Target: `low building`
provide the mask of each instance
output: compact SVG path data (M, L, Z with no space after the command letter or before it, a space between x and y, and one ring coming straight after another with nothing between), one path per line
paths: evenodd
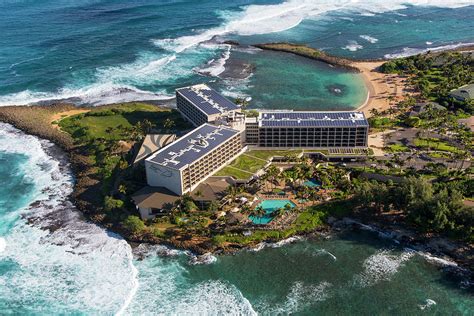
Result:
M151 219L158 215L162 215L167 213L173 208L175 204L180 198L180 196L163 187L144 187L133 195L132 198L140 214L140 217L144 220Z
M453 90L449 93L450 96L459 101L464 102L474 99L474 84L469 84L461 87L457 89Z
M204 182L200 184L191 194L191 198L196 202L206 205L212 201L219 201L223 199L227 194L227 189L230 184L226 180L222 179L209 178Z
M229 100L205 84L200 84L182 88L176 90L176 98L177 108L185 119L189 120L194 126L199 126L206 123L213 123L227 116L231 120L236 121L241 110L239 106Z
M145 160L146 173L148 185L155 187L161 186L166 188L179 195L191 192L201 183L234 159L244 151L242 140L242 131L235 130L222 126L216 126L208 124L203 124L174 142L158 151Z
M435 110L440 111L446 111L447 109L439 104L435 102L426 102L424 103L417 103L409 114L410 117L416 117L426 112L430 107Z
M367 148L369 124L362 112L322 112L277 111L273 112L261 112L258 118L258 140L255 142L254 130L254 126L250 129L246 139L251 139L260 147L270 149L274 148L279 149L318 148ZM255 125L254 121L249 124Z

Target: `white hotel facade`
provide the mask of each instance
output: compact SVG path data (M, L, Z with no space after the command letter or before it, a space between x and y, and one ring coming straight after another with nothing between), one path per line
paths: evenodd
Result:
M298 149L367 148L368 129L369 125L363 113L354 111L332 112L264 111L257 117L246 118L239 107L206 85L201 84L176 90L177 107L181 114L195 126L194 130L153 154L145 160L146 173L148 185L155 187L164 187L179 195L191 192L203 181L228 164L247 149L246 145L263 149Z

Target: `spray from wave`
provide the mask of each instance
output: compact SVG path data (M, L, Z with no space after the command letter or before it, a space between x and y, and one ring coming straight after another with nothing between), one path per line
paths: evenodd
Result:
M440 46L436 47L420 48L414 48L408 47L404 48L401 52L397 52L392 54L388 54L384 55L384 58L389 59L399 58L411 56L419 54L429 52L427 51L436 52L443 51L447 50L460 48L464 47L468 47L474 45L474 43L455 43L453 44ZM432 42L426 42L427 47L428 46L432 45Z
M291 29L299 25L306 19L314 19L319 18L329 13L338 11L359 14L371 15L403 9L409 6L431 6L453 8L472 5L472 0L398 0L387 2L376 0L359 1L355 0L323 0L319 1L307 0L289 0L278 4L268 5L250 5L242 8L240 12L230 11L219 12L224 19L223 25L205 30L198 30L191 34L175 38L155 39L151 41L166 53L149 52L132 63L98 69L93 83L83 87L80 83L60 89L55 92L24 91L0 97L0 105L30 104L55 100L67 100L81 104L96 105L123 101L142 100L159 100L170 97L164 89L154 87L173 84L179 78L189 79L193 74L192 70L205 63L206 60L215 59L216 53L221 53L224 47L220 46L216 49L206 49L203 43L208 42L218 36L225 36L231 34L243 36L266 34L280 32ZM212 69L206 69L211 76L217 76L222 73L225 61L229 57L224 56ZM362 49L361 45L349 43L345 48L351 51ZM375 40L366 38L369 42Z
M15 267L8 273L0 275L0 283L7 286L0 286L0 302L6 302L13 312L21 311L27 314L72 314L76 313L101 314L109 314L125 309L132 299L138 285L137 272L132 263L131 247L119 236L112 234L97 226L84 221L81 215L70 202L68 197L72 190L72 176L63 153L50 143L22 133L7 124L0 124L0 137L3 145L1 150L10 153L22 153L28 156L27 162L22 166L24 177L33 180L36 189L30 196L30 205L25 208L9 210L7 214L15 213L17 220L2 238L7 245L1 253L0 261L9 262ZM0 212L2 218L6 214Z

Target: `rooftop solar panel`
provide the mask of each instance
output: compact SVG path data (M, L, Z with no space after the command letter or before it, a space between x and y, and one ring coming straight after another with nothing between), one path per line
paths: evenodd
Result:
M239 133L239 131L224 127L220 127L207 124L203 124L189 133L179 139L173 143L163 148L146 160L149 161L178 170L185 166L185 165L193 163L214 149L227 140Z
M239 107L235 104L223 96L213 89L203 84L177 89L176 91L208 115L219 114L239 109Z
M363 113L351 111L343 112L298 112L289 111L285 112L261 112L259 118L260 127L368 127L369 125Z

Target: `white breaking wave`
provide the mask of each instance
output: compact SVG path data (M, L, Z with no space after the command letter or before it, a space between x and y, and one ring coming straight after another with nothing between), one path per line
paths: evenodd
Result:
M153 85L168 84L179 78L191 76L194 69L206 60L210 60L209 53L194 49L191 56L181 57L188 50L211 40L217 36L224 36L229 34L248 35L268 34L288 30L297 26L306 19L313 19L321 17L329 13L338 11L371 15L403 9L409 5L418 6L430 6L454 8L472 5L472 0L395 0L388 2L377 0L360 1L356 0L288 0L279 4L267 5L251 5L243 7L241 12L220 12L226 21L220 26L205 30L198 30L192 34L176 38L155 39L151 40L155 45L166 50L168 54L147 53L150 56L139 56L135 62L118 66L101 68L97 70L95 82L85 87L65 87L55 92L37 92L28 90L0 97L0 106L38 103L56 100L69 100L82 104L96 105L137 100L160 100L169 98L165 91L145 91L135 87L142 85ZM213 76L218 76L223 70L225 59L224 63L211 70ZM358 44L350 44L343 48L354 52L363 47Z
M188 279L186 264L176 258L171 259L151 255L141 261L135 262L140 272L140 286L134 300L124 314L129 315L257 315L250 303L235 286L227 282L216 280L209 280L191 284Z
M365 40L370 43L374 44L378 42L378 39L374 37L367 35L360 35L359 37Z
M56 100L67 100L81 104L94 105L100 105L121 102L152 100L165 100L175 97L164 93L155 93L138 89L130 85L125 85L109 83L103 84L96 84L77 89L71 88L64 88L55 93L41 92L35 92L27 90L21 92L0 97L0 106L17 105L31 104L44 102L48 102Z
M93 224L84 221L81 215L67 199L72 190L73 178L67 165L54 157L50 157L45 151L54 150L51 143L23 133L6 124L0 124L0 139L2 143L2 150L11 153L21 153L27 155L28 161L22 166L25 176L35 183L35 192L30 195L31 206L21 209L8 211L23 216L3 238L8 245L1 254L2 258L14 263L19 267L10 273L0 275L0 283L7 286L0 286L0 301L7 302L7 306L20 306L32 314L51 314L52 312L62 314L80 313L91 314L111 314L123 308L132 300L137 287L137 273L133 266L130 246L121 238ZM33 224L26 224L25 219ZM25 305L25 301L33 303Z
M216 77L218 76L225 71L225 65L231 54L231 45L226 45L227 47L226 51L222 54L221 58L220 58L216 60L213 59L209 62L207 67L202 68L198 70L199 73L208 75Z
M189 263L189 264L193 265L197 265L210 264L217 262L217 257L213 255L210 253L206 253L206 254L195 256L194 255L190 256Z
M6 248L6 243L5 239L0 237L0 255Z
M400 267L406 262L414 256L415 252L410 250L407 250L398 255L395 254L388 250L380 250L365 260L363 264L364 270L363 272L355 276L353 281L356 286L364 287L371 286L381 281L389 281L393 275L397 273Z
M354 41L350 41L348 42L350 43L341 49L348 50L354 52L358 50L363 49L363 46L358 43L359 42Z
M227 13L227 21L221 26L174 39L158 39L153 42L158 46L178 53L204 42L212 39L217 36L221 36L229 34L246 35L251 35L266 34L284 31L299 25L303 20L314 18L330 12L341 11L356 12L373 15L379 13L404 9L407 5L422 6L430 6L456 8L473 4L471 0L454 0L450 1L436 0L396 0L388 2L383 2L379 0L369 0L365 1L351 0L322 0L318 1L310 0L290 0L279 4L269 5L250 5L244 8L241 13Z
M419 305L419 308L422 310L424 310L428 308L428 310L431 306L436 305L436 302L434 300L430 299L426 299L425 304Z
M294 236L279 241L274 243L268 242L263 242L259 243L256 247L250 249L250 251L257 252L265 248L279 248L288 244L303 240L303 237L298 236Z
M306 285L302 282L295 282L291 287L289 292L286 297L285 301L277 305L269 306L265 303L262 303L259 309L264 310L266 315L285 315L297 313L314 304L325 300L329 298L328 290L332 287L331 283L324 281L315 286L311 285Z
M411 56L419 54L428 52L429 51L433 52L437 52L446 50L459 48L466 47L474 45L474 43L458 43L454 44L446 45L436 47L424 48L413 48L407 47L405 48L400 52L389 54L384 55L384 58L389 59L391 59ZM432 45L427 43L431 42L427 42L426 45Z

